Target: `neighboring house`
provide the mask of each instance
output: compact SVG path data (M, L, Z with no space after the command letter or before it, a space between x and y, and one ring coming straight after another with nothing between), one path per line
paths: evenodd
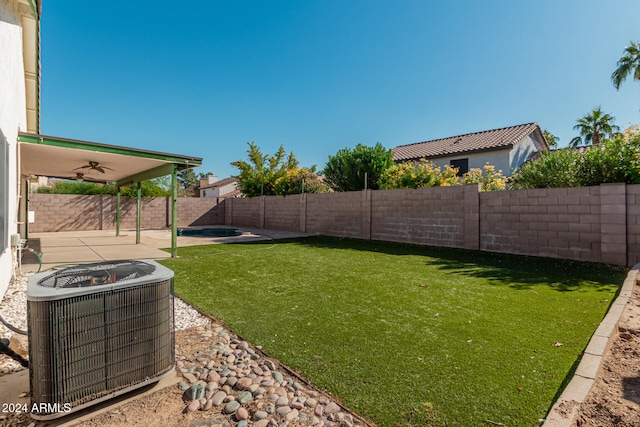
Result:
M26 132L39 133L39 91L40 81L39 20L41 8L41 0L0 0L0 299L2 299L12 276L14 255L10 237L19 232L24 222L18 215L19 203L24 203L27 188L19 174L17 158L18 132Z
M209 174L207 177L200 180L199 195L203 198L227 198L240 197L241 193L237 186L237 180L235 177L231 177L220 180L219 181L217 176Z
M481 168L487 163L495 166L497 170L502 170L503 176L510 176L535 153L549 149L548 145L537 122L467 134L434 140L399 146L392 149L394 162L401 163L426 159L432 161L438 166L442 168L446 165L450 165L459 169L459 176L465 173L471 168Z

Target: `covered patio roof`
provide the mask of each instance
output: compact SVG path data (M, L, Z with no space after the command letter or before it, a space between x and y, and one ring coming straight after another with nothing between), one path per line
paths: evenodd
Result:
M132 148L30 133L19 133L20 173L25 176L46 176L51 178L78 179L78 172L85 181L102 183L113 182L119 186L130 184L172 174L175 166L180 170L202 165L202 158Z
M60 178L102 183L114 182L118 187L171 174L171 205L172 257L177 256L177 171L202 165L202 158L159 152L44 135L19 132L18 139L19 168L21 176L44 176L52 178ZM136 244L140 244L141 196L140 185L138 185L137 196ZM120 194L118 190L116 206L116 236L119 236L120 218ZM28 203L27 199L23 218L27 217ZM25 233L28 237L28 227L25 221Z

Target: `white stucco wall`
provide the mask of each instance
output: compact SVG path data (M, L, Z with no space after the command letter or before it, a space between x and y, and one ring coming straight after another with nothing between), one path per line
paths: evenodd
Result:
M443 158L435 159L434 163L442 169L443 169L445 165L449 165L452 160L463 159L468 158L469 168L477 168L482 169L487 162L490 164L495 166L496 170L502 170L503 176L510 176L511 174L509 155L509 150L502 150L500 151L494 151L461 155Z
M535 139L534 134L530 134L515 145L513 149L510 153L510 163L512 170L516 170L530 157L536 152L542 150L540 142Z
M237 186L237 183L233 182L228 184L213 188L201 189L200 192L200 197L207 198L216 198L229 193L236 190Z
M455 160L467 158L469 163L469 168L478 168L482 169L486 163L495 166L496 170L502 170L503 176L510 176L532 155L536 152L541 150L541 145L532 134L530 134L517 143L512 149L490 151L478 153L447 157L434 160L434 163L442 169L445 165L449 165L451 160Z
M18 183L17 158L17 138L19 129L27 130L25 82L23 59L23 51L21 21L17 1L11 0L0 0L0 110L0 138L6 141L9 147L9 173L8 192L1 191L0 196L8 206L8 229L9 235L17 233L17 187ZM12 268L12 255L10 247L0 248L0 300L4 295L11 278Z

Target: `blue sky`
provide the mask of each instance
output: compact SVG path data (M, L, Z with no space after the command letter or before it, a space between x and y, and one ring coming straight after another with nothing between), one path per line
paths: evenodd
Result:
M560 138L561 146L578 134L573 130L576 120L598 106L615 117L620 128L640 121L640 83L627 80L616 92L609 78L629 40L640 40L639 0L540 0L534 3L509 0L391 1L362 0L208 1L204 2L44 0L41 22L42 78L41 134L203 157L203 166L196 172L214 172L221 178L238 173L229 163L246 159L247 142L253 141L266 153L274 153L281 143L296 155L302 166L324 166L328 158L342 148L380 143L388 147L535 121Z

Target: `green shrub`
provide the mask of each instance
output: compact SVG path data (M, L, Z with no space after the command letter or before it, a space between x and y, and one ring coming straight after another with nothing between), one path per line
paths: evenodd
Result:
M512 178L510 186L511 189L550 188L559 187L575 187L580 185L576 176L576 171L582 155L577 150L571 149L561 149L547 152L540 152L539 157L524 164Z
M602 183L627 183L629 184L640 183L640 163L638 153L638 144L626 141L623 139L619 138L612 141L607 141L597 146L593 146L583 154L576 171L577 179L581 186L589 186L598 185Z

